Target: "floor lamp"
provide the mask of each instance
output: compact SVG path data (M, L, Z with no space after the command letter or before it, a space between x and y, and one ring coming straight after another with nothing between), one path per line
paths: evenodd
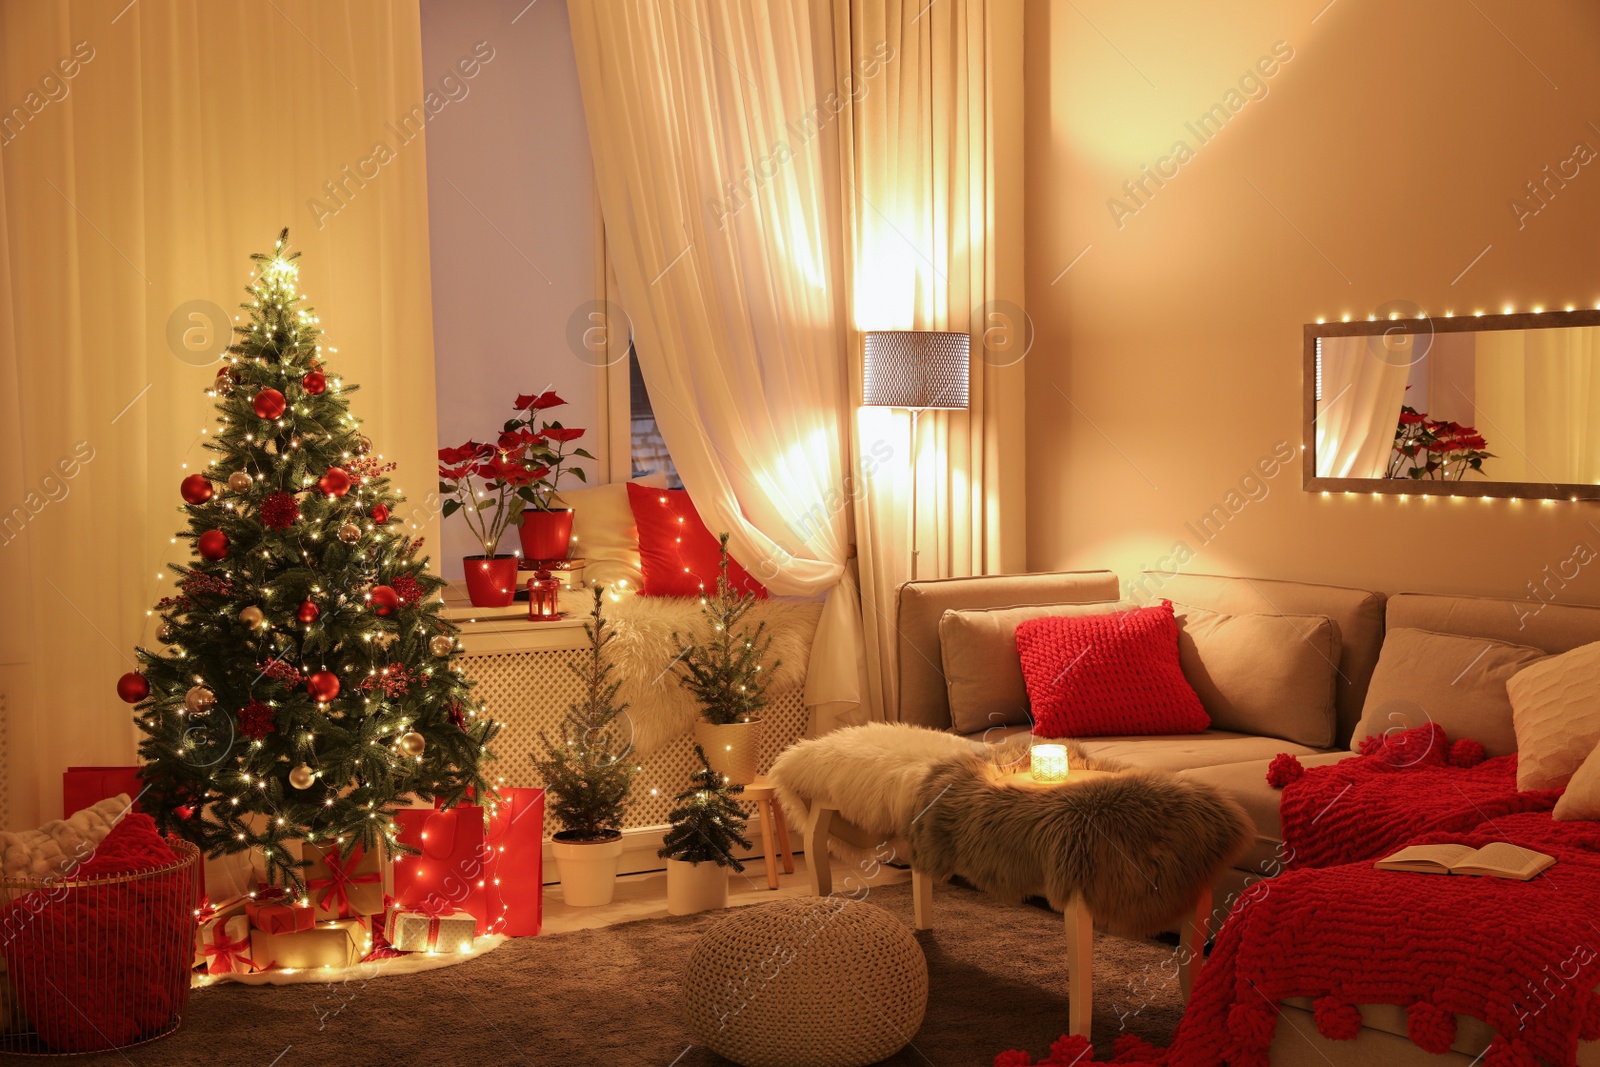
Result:
M966 410L969 406L969 384L970 336L964 332L942 331L869 331L864 334L864 378L863 405L909 409L911 416L911 579L918 578L917 519L917 457L919 414L925 409Z

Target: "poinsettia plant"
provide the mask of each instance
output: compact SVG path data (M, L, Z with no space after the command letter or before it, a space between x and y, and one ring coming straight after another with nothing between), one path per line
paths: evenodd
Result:
M515 397L514 405L517 415L505 423L499 442L502 448L522 449L522 463L539 474L515 490L523 505L542 511L553 510L553 502L562 474L569 473L581 481L586 481L586 475L582 468L570 463L577 458L593 460L594 456L583 448L567 449L571 444L584 436L586 429L567 427L542 415L546 411L567 404L552 389L536 394L522 394ZM522 508L518 508L513 520L520 525Z
M445 518L460 512L482 545L486 556L493 557L506 528L519 518L523 505L521 491L544 476L545 468L528 462L528 445L506 445L502 434L502 443L494 445L470 440L459 446L439 449L440 492L446 499L441 512Z
M1409 406L1402 406L1386 477L1394 479L1462 480L1468 471L1483 474L1483 461L1496 456L1488 450L1486 439L1473 427L1446 420L1435 420Z

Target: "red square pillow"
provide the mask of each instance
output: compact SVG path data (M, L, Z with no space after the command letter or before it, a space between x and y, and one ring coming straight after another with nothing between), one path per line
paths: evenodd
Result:
M684 490L655 489L629 482L627 486L629 501L637 526L643 579L642 596L697 596L715 592L719 568L719 543L701 520ZM729 581L736 590L748 590L759 598L767 598L767 590L733 559L729 560Z
M1156 606L1102 615L1075 617L1046 617L1022 622L1016 628L1016 640L1033 717L1033 735L1048 737L1077 737L1204 732L1211 722L1199 698L1182 673L1179 662L1178 630L1170 600Z

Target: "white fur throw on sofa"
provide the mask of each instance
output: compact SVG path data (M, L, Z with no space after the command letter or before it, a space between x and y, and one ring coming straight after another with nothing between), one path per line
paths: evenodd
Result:
M677 736L689 732L700 712L693 698L680 686L675 668L684 648L672 636L701 637L706 631L698 598L625 596L615 601L607 599L603 609L615 636L607 650L621 684L618 699L629 704L633 743L639 756L649 756ZM766 635L772 638L767 662L773 690L804 686L811 647L822 609L822 598L774 598L759 600L745 618L751 627L765 621Z

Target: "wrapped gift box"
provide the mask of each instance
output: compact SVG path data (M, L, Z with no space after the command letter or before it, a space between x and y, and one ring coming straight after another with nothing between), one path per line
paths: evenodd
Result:
M193 965L198 967L208 962L205 950L209 938L213 937L212 928L219 926L232 918L246 915L247 897L238 896L213 906L208 899L203 899L199 907L195 909L197 924Z
M347 968L359 963L371 949L368 921L359 917L315 923L309 930L278 934L256 929L249 933L253 959L259 969L278 968L308 969L321 968Z
M242 973L260 969L256 962L258 958L250 930L248 917L242 913L228 917L215 919L207 923L200 935L200 950L209 974Z
M251 927L272 934L286 934L311 930L316 920L314 907L293 902L282 896L281 892L276 896L266 896L258 893L258 899L246 901L245 908Z
M477 926L477 918L469 913L452 909L445 909L436 914L411 910L398 905L389 910L384 934L391 947L399 951L451 953L465 952L471 949Z
M379 853L368 854L359 848L346 861L338 844L324 846L306 845L302 854L307 863L304 873L308 893L315 908L315 921L321 921L382 914L385 909L382 859Z

